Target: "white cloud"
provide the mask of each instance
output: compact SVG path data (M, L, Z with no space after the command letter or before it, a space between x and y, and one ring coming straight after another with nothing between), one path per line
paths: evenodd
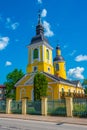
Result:
M42 0L37 0L39 4L42 4Z
M8 17L6 20L7 23L11 23L11 19Z
M8 61L6 61L5 66L11 66L12 64L12 62Z
M48 21L43 21L43 24L45 31L44 35L48 37L52 37L54 34L52 30L49 28L51 28L50 23L46 22Z
M76 50L73 50L72 53L69 54L72 56L76 53Z
M46 17L47 13L47 10L45 9L43 9L41 15L41 17Z
M16 23L11 24L11 27L14 31L19 25L19 23L15 22Z
M8 44L10 39L8 38L10 37L0 37L0 50L2 50L6 48Z
M84 68L82 67L75 67L77 68L72 68L68 70L68 77L70 78L83 79L84 79L84 76L82 74L84 70Z
M18 28L19 24L20 23L16 22L13 23L11 19L8 17L6 20L6 28L13 29L11 30L16 30Z
M79 62L82 61L87 61L87 55L78 55L75 59L75 61Z

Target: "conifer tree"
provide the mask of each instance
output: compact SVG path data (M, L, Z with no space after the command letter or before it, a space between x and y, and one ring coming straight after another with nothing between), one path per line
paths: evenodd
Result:
M47 92L48 82L46 78L46 76L41 73L37 72L34 78L34 100L41 100L41 97L46 96L47 96Z

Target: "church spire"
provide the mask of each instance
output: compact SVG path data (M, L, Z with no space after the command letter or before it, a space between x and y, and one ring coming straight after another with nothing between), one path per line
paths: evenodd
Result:
M41 22L41 11L39 9L38 18L38 25L36 27L36 35L43 35L44 34L44 30L43 26Z
M59 43L56 47L56 56L53 60L54 66L54 74L59 77L66 79L66 72L65 65L65 61L61 54L61 49Z
M64 61L64 59L61 54L61 51L60 46L61 45L57 44L56 49L56 58L55 56L54 61Z
M57 44L56 49L56 56L60 56L61 55L61 51L60 46L61 45Z
M41 24L41 10L39 10L38 13L38 24Z

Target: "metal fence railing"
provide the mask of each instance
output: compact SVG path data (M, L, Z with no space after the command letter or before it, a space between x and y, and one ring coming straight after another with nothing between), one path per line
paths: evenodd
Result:
M12 100L10 103L10 112L14 114L21 114L23 113L23 109L22 108L26 109L26 114L41 115L43 113L41 107L45 105L45 102L39 101L34 101L26 100L25 105L24 106L24 101L22 105L22 101L20 101ZM50 115L63 116L67 116L66 108L69 112L69 107L68 109L65 107L68 107L66 103L66 99L61 99L57 100L48 100L47 103L47 114ZM71 103L71 107L72 105L73 107L72 115L74 116L81 117L86 117L87 119L87 98L73 98L73 99L70 103L69 101L69 106ZM5 105L9 103L7 102L6 104L6 100L0 100L0 113L6 113L6 107L8 108L8 104L7 106Z
M50 115L55 115L66 116L66 104L65 99L60 99L58 100L49 101L49 99L47 103L48 108L47 113Z
M22 112L22 101L18 101L12 100L11 103L11 113L17 114L21 114Z
M6 100L0 100L0 113L6 113Z
M87 99L78 98L74 98L73 101L73 116L83 117L87 117Z
M27 114L30 114L41 115L41 101L27 101Z

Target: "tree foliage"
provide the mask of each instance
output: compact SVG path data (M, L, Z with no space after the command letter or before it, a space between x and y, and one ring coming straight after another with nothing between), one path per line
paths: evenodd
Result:
M84 79L82 85L85 89L84 92L85 90L85 94L87 94L87 79Z
M7 74L6 78L6 82L4 84L6 87L6 98L11 98L15 99L16 94L14 85L18 82L17 81L21 79L24 75L25 74L21 71L23 70L14 69L13 71Z
M46 96L47 96L47 92L48 82L46 78L46 76L41 73L38 72L38 74L37 72L34 78L34 100L41 100L41 97Z

